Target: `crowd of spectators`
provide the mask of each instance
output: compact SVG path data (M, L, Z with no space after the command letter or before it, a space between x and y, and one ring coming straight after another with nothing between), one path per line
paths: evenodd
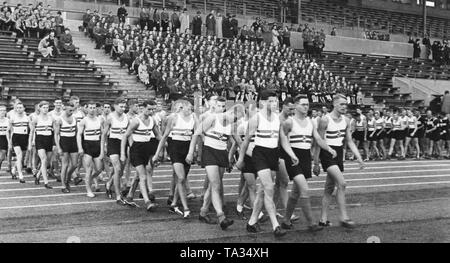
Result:
M42 38L47 35L53 30L58 37L64 32L63 19L59 11L55 13L51 11L51 6L44 7L44 4L41 2L36 5L30 4L28 6L24 6L20 3L15 6L9 6L7 2L4 2L0 10L0 29L7 31L15 31L18 37Z
M69 29L64 27L62 15L60 11L55 13L51 11L51 6L44 7L43 3L39 2L35 7L32 3L25 7L20 3L15 6L9 6L8 2L4 2L0 9L0 29L6 31L12 31L16 33L18 37L36 38L41 39L38 46L38 50L43 57L55 57L64 52L74 52L76 48L73 44L72 36Z
M308 56L317 57L321 57L322 52L325 47L325 44L326 36L323 29L317 30L314 28L310 28L308 24L305 24L303 28L299 26L298 32L302 32L303 44L303 45L305 52Z
M435 63L439 65L450 65L450 49L449 42L445 36L442 42L439 40L434 40L432 44L428 34L422 40L419 38L414 39L411 35L409 38L408 43L413 44L413 57L416 61L420 59L422 49L420 45L423 45L425 52L425 58L430 59Z
M204 34L185 33L181 31L184 12L173 11L169 24L151 20L153 27L149 31L149 22L144 23L143 19L136 25L125 24L119 21L108 20L108 16L102 17L93 15L87 26L87 32L97 43L97 48L103 48L113 59L117 59L141 80L150 89L154 89L168 100L172 95L200 93L204 95L211 94L221 95L230 100L243 101L256 100L260 91L266 89L277 89L281 102L287 97L302 93L308 94L312 102L325 103L329 101L334 93L343 93L348 95L351 102L356 102L357 86L352 84L328 71L313 58L294 52L281 37L281 42L268 43L245 33L248 27L243 27L239 34L226 37L222 29L222 36L212 29L217 27L206 27ZM262 31L264 22L258 20L250 26L250 31ZM181 23L175 22L174 17L178 17ZM196 22L194 18L190 27ZM272 31L278 29L274 26Z

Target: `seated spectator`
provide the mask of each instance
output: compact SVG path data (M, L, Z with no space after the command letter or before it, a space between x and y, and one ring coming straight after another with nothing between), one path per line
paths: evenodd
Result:
M44 58L49 57L54 57L58 54L57 45L57 41L55 37L54 30L47 35L40 41L38 46L38 50Z
M70 30L69 28L65 28L64 33L60 36L59 43L60 46L59 47L60 51L65 52L71 52L69 53L75 52L75 47L73 44L72 35L70 34Z

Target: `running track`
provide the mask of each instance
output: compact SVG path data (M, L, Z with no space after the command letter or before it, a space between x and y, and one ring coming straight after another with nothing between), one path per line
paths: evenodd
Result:
M154 176L154 187L157 201L160 205L156 212L148 213L142 208L132 208L117 205L114 200L107 199L104 192L97 193L97 197L92 199L85 196L84 184L73 186L71 194L63 194L59 183L54 180L49 181L55 189L49 190L43 188L42 181L40 186L34 185L34 178L30 176L25 176L26 184L21 184L0 172L0 231L3 241L39 241L39 232L52 231L62 231L61 233L86 226L100 228L106 225L128 227L127 223L147 224L152 221L160 228L166 226L172 228L173 237L166 236L160 240L169 241L191 240L189 238L179 239L177 233L177 229L173 229L173 225L181 225L185 226L191 224L201 233L218 227L198 223L197 217L200 203L199 199L189 201L193 219L184 220L177 216L167 212L166 202L171 175L171 167L167 164L163 164L156 169ZM397 195L397 200L410 202L448 198L450 186L450 161L446 160L438 161L423 160L419 161L408 160L404 161L391 161L367 162L365 170L360 170L358 164L354 162L346 162L345 167L345 176L348 187L348 206L357 208L363 202L371 203L372 198L374 203L384 199L379 197ZM239 180L239 173L236 169L224 175L224 180L226 200L229 212L233 216L232 209L234 208ZM324 172L320 176L309 179L310 194L313 198L313 207L317 207L323 190L324 178ZM199 166L194 166L191 170L189 177L191 187L198 195L201 191L205 172ZM154 242L158 240L153 237L148 240L138 239L134 241ZM104 241L116 241L114 237L103 237ZM136 196L135 200L143 207L143 201ZM57 239L53 236L55 242L64 242L64 237ZM200 237L192 237L193 241ZM185 231L180 229L179 234Z

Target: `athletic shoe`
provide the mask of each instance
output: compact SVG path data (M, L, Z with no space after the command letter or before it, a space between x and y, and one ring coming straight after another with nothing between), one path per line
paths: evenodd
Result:
M39 185L40 183L40 178L38 177L36 177L35 181L35 185Z
M277 226L275 230L273 232L275 237L278 238L283 236L287 234L288 233L279 226Z
M107 198L112 199L113 198L113 194L112 190L107 187L106 188L106 194Z
M56 181L59 182L61 182L61 177L57 176L59 177L56 177Z
M96 197L95 196L95 194L91 193L87 193L87 197L92 198Z
M222 230L225 230L235 222L232 220L230 220L226 218L224 220L223 219L221 223L220 221L220 226Z
M128 196L124 201L128 206L138 208L140 207L138 206L137 203L134 202L132 198L128 198Z
M243 220L247 220L249 219L245 216L244 211L240 211L240 212L236 210L237 215L239 219Z
M185 214L176 206L172 206L169 208L169 212L176 214L178 214L182 216Z
M196 194L191 192L191 193L188 194L187 197L188 200L192 200L197 198Z
M74 181L74 185L76 185L76 186L80 184L80 183L84 180L79 177L75 177Z
M300 216L298 216L294 214L293 214L290 219L291 222L296 222L300 220Z
M26 183L24 179L20 179L19 182L23 184Z
M150 203L149 201L146 205L147 208L146 208L148 212L154 212L155 207L156 209L156 204L150 201Z
M51 185L46 184L43 186L47 189L53 189L53 187L49 186Z
M129 192L130 188L131 187L127 187L126 189L121 192L122 196L127 196Z
M171 206L169 205L171 205L173 200L173 196L169 196L167 200L167 205Z
M324 229L324 227L320 226L313 224L315 225L308 226L308 231L311 232L316 232L320 231Z
M268 215L264 214L261 218L258 219L258 223L263 223L267 222L270 218Z
M324 227L328 227L333 225L329 222L331 221L327 221L325 222L319 221L318 225Z
M356 227L356 226L355 222L350 219L345 220L340 222L341 226L347 228L352 229Z
M258 233L260 230L258 223L256 223L253 225L251 225L247 223L246 228L247 232L254 233Z
M155 202L155 198L154 194L149 194L148 196L150 201L153 202Z
M120 197L120 199L118 200L116 200L116 204L123 205L127 205L123 198L124 197Z
M186 219L190 218L190 210L184 210L183 214L183 218Z
M213 219L208 215L204 216L199 215L199 221L207 224L217 224L217 221Z
M289 230L293 228L293 224L291 223L288 224L284 222L281 223L281 228L287 230Z
M62 191L62 193L70 193L70 190L66 188L64 188L60 191Z

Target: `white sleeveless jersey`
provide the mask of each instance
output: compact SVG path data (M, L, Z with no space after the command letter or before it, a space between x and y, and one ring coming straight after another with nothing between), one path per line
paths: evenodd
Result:
M368 130L369 131L374 131L375 129L375 119L373 118L369 120L367 120Z
M277 148L278 144L280 124L279 116L273 112L271 117L272 121L269 122L261 113L258 113L258 126L256 131L255 142L255 146L259 146L269 148Z
M60 118L61 122L60 131L60 136L63 137L75 137L76 135L77 122L76 121L74 117L72 115L72 123L70 124L63 118L62 117Z
M385 121L383 118L378 118L380 119L375 120L375 124L376 130L380 130L383 129L383 128Z
M148 142L154 137L153 132L153 128L155 124L153 118L149 117L150 120L149 125L145 125L141 119L140 117L135 117L139 120L139 125L137 129L133 131L132 136L133 141L136 142Z
M50 113L49 111L50 116L56 121L60 119L62 115L63 111L60 111L59 113L54 110L53 109Z
M85 117L81 110L78 110L74 111L73 115L72 115L75 119L77 124L79 124L81 120Z
M406 116L402 117L399 117L399 118L401 122L401 129L404 130L404 129L408 128L408 121L410 119Z
M330 116L331 115L327 115L326 118L328 118L328 122L327 129L325 134L325 138L328 145L332 146L336 146L338 147L343 145L343 141L346 133L347 124L344 117L342 117L340 122L336 123Z
M0 119L0 136L5 136L7 135L7 131L9 124L9 119L5 117L6 118Z
M24 114L23 115L22 117L21 117L16 114L15 114L12 120L12 133L15 134L21 134L25 135L28 134L29 122L29 117Z
M128 115L123 114L123 120L121 121L115 117L115 114L112 114L111 117L111 122L109 138L114 139L119 139L121 140L126 132L127 128L128 128L129 120L127 116Z
M216 115L216 117L214 126L207 131L205 133L204 141L204 145L211 147L218 150L226 150L227 148L227 144L228 140L231 135L231 124L226 125L228 126L223 126L219 119L218 115Z
M391 129L393 126L392 121L392 117L384 117L385 121L385 128L387 129Z
M53 118L49 115L47 115L47 119L45 121L41 116L37 116L36 119L36 124L35 129L36 135L49 136L51 136L53 131Z
M291 119L293 124L292 129L287 136L289 136L290 144L292 148L303 149L307 150L311 149L313 133L313 126L314 128L312 121L308 116L306 119L307 123L306 127L301 127L295 117Z
M84 140L87 141L98 141L100 140L101 130L101 119L98 117L94 117L93 121L90 117L86 117L84 118L85 122L84 135Z
M414 117L408 117L408 128L410 129L414 129L415 127L416 121L416 117L412 116Z
M356 131L364 131L364 123L362 122L365 122L361 119L359 122L355 120L355 127Z
M190 141L192 138L195 123L194 118L192 113L189 117L189 121L186 122L181 116L179 113L176 117L176 121L175 125L169 135L172 139L172 140L183 141Z
M398 120L393 120L395 119L392 120L393 128L394 131L399 130L401 130L402 126L400 118L396 119Z

